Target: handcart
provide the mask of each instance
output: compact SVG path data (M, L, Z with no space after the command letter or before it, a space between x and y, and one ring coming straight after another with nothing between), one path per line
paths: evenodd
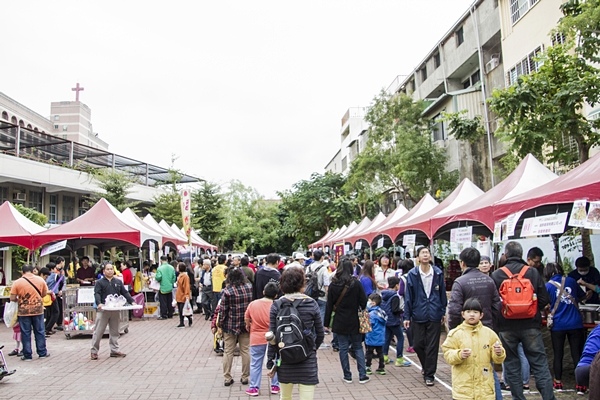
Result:
M78 287L76 288L66 288L63 292L63 330L67 339L71 339L72 335L93 334L95 326L96 316L96 311L94 297L94 287ZM129 310L119 310L119 333L128 333L129 329ZM108 327L104 334L108 333Z

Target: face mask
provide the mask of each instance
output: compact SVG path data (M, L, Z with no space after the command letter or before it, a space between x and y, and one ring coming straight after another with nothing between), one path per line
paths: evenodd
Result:
M368 300L367 303L367 308L369 308L375 305L374 304L371 300Z

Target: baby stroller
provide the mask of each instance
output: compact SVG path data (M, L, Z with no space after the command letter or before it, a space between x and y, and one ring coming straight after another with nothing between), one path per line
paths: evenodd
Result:
M4 346L0 346L0 381L6 376L8 376L13 374L17 371L15 370L9 370L6 363L2 350Z

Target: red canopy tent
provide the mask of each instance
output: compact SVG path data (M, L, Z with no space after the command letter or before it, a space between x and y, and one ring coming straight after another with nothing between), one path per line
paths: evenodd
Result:
M401 226L405 223L407 223L420 216L426 214L431 210L438 206L440 204L427 192L414 207L405 215L400 220L393 224L389 224L382 227L383 233L387 235L392 241L394 243L401 230Z
M395 225L399 221L405 218L410 212L402 203L396 207L396 209L391 213L382 221L379 224L370 226L368 232L363 237L366 241L372 244L375 238L376 238L382 234L385 234L387 227Z
M350 243L348 240L354 233L359 232L363 229L371 224L371 220L367 217L365 216L361 221L361 222L357 224L354 228L350 229L348 229L344 235L343 240L344 238L344 242Z
M119 212L106 199L100 199L93 207L84 214L73 220L67 223L37 234L33 235L33 247L36 248L49 243L64 240L69 240L69 244L72 250L91 244L95 245L101 249L106 249L113 247L127 245L132 245L132 247L141 247L145 239L139 229L134 228L125 222Z
M375 227L380 225L387 217L380 211L377 216L374 217L370 224L366 225L363 229L359 230L355 230L351 237L346 237L345 240L346 242L350 242L354 248L356 242L359 240L366 240L366 235ZM370 241L369 244L370 246Z
M475 222L474 227L481 226L486 233L492 231L494 224L493 205L498 202L523 193L556 179L556 175L543 165L532 155L528 154L511 174L496 186L477 198L458 208L440 213L431 219L431 232L434 237L449 234L450 229L460 226L462 222L471 221Z
M556 179L536 188L521 194L496 203L493 207L493 212L495 221L500 221L509 215L519 211L529 210L535 208L547 205L552 205L568 203L567 210L571 210L570 204L577 200L600 201L600 152L584 163Z
M454 191L439 204L432 209L425 213L411 218L401 220L394 231L396 236L409 231L419 231L424 233L427 239L431 239L433 235L431 228L431 219L442 213L449 212L481 196L484 192L466 177Z
M32 251L35 247L33 243L33 235L45 231L46 229L30 220L22 214L7 201L5 201L0 207L0 247L15 245L24 247Z
M309 246L309 247L314 248L322 247L327 239L331 237L339 232L339 228L337 228L334 231L330 230L320 239Z

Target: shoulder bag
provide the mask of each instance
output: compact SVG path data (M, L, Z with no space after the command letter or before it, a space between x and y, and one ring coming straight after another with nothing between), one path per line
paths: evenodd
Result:
M333 328L333 323L336 311L336 310L349 288L347 284L342 291L339 298L338 299L335 304L334 304L329 323L329 328Z

